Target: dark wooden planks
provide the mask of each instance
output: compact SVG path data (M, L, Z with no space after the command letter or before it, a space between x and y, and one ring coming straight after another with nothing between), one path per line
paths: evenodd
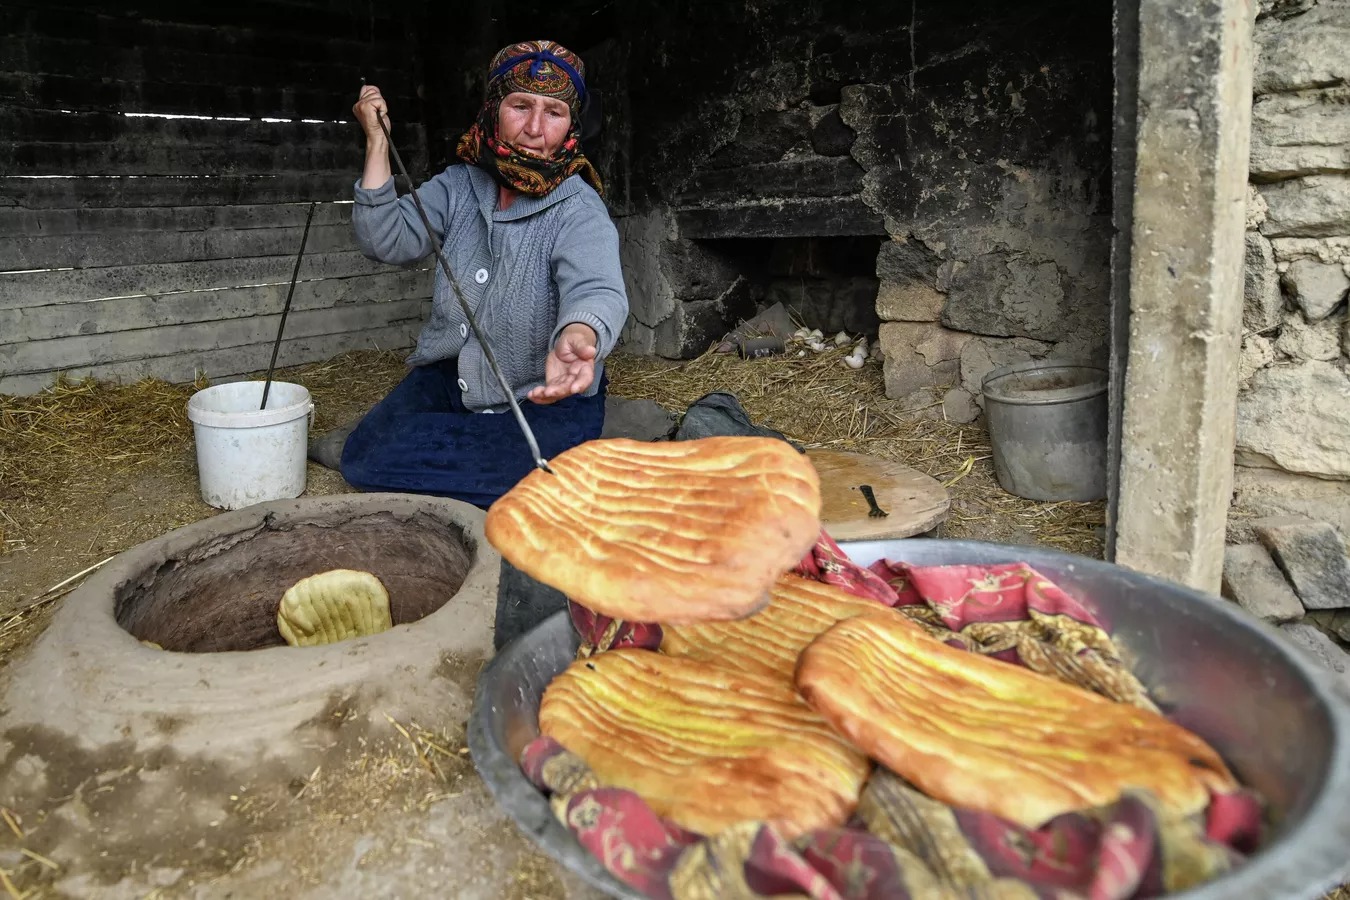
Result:
M415 95L410 73L403 69L382 67L356 57L317 62L291 53L257 57L187 51L168 46L143 45L108 46L39 35L0 37L0 70L41 75L61 75L93 80L108 79L142 83L201 85L218 84L254 88L310 88L338 94L348 89L353 95L359 90L360 77L389 90L391 97L407 99ZM181 112L206 110L176 110Z
M64 302L0 310L0 344L82 335L97 334L280 313L290 287L289 282L198 291L182 291L106 299L93 302ZM292 310L299 311L385 303L404 300L426 300L431 296L432 276L431 269L384 272L378 274L297 282L292 300Z
M298 86L279 84L247 86L220 84L144 82L106 77L98 79L61 74L41 74L0 71L0 104L46 109L68 109L78 111L111 111L170 114L195 112L203 115L321 119L325 121L350 119L350 111L360 87L344 84L332 88L304 85ZM392 111L406 112L413 108L412 98L392 92L386 94Z
M114 112L71 112L11 107L0 110L0 129L8 140L40 143L101 142L122 140L152 142L165 146L190 147L205 143L234 142L276 146L292 142L320 145L346 145L364 141L360 128L353 122L330 122L320 123L244 121L202 118L166 118L155 116L129 116ZM405 140L418 138L405 135Z
M0 175L0 208L39 209L72 209L204 206L350 200L359 171L321 173L293 173L240 175L209 173L175 176L136 176L114 175L37 177Z
M191 21L190 4L178 4L170 16L151 18L129 16L104 6L91 14L73 15L58 4L27 6L10 1L0 8L0 36L43 37L117 47L159 47L182 51L264 58L282 55L335 62L356 59L396 68L403 63L403 26L391 18L390 39L373 41L357 33L365 30L358 21L350 21L346 34L319 34L307 29L302 18L287 23L298 28L260 28L257 20L239 19L232 23L205 24Z
M187 232L162 231L150 232L114 231L105 233L46 237L11 237L0 240L0 271L74 267L79 268L285 255L293 258L299 252L304 229L302 225L288 228L212 229ZM312 226L304 247L306 255L357 250L350 225Z
M293 255L261 258L151 264L100 268L0 273L0 310L64 302L77 302L116 297L263 284L290 280L295 262ZM357 251L337 253L307 254L301 262L299 277L305 279L344 277L389 271L389 266L367 259Z
M358 174L364 160L365 141L355 124L181 119L9 108L0 110L0 174L133 174L156 175L213 173L236 174L343 170ZM415 148L424 142L419 125L403 125L399 142Z
M81 335L0 345L0 375L7 376L66 370L73 366L97 366L181 352L201 352L230 347L261 346L275 339L280 313L89 335ZM346 332L397 323L420 323L425 317L427 300L404 300L369 306L351 305L325 309L292 311L286 319L285 334L296 338ZM254 367L266 366L266 358L260 358Z
M22 32L32 23L36 26L78 18L97 18L101 24L120 21L144 25L167 24L225 30L238 28L292 37L298 40L325 39L363 43L378 43L401 39L407 28L396 7L381 6L365 0L305 4L275 0L234 0L230 3L185 3L180 0L142 0L134 4L114 4L57 0L8 0L0 10L0 32Z
M213 379L264 371L271 358L271 341L263 344L164 355L103 365L76 364L62 371L73 379L92 377L102 380L132 381L152 377L171 382L188 382L194 380L199 372ZM386 326L363 328L357 331L283 339L278 355L278 366L285 367L326 360L345 352L362 349L400 350L412 347L419 327L411 321ZM42 390L54 382L57 372L0 377L0 394L28 395Z
M114 231L141 232L169 231L190 232L217 229L273 228L302 226L308 214L310 203L275 203L216 206L86 209L29 209L0 207L0 238L17 237L47 237L64 235L109 233ZM321 203L314 211L313 226L350 225L352 203Z

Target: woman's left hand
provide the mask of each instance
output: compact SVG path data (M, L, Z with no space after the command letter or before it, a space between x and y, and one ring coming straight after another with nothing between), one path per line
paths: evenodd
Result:
M591 327L580 323L571 323L563 329L545 362L545 384L535 388L527 394L528 399L538 404L549 404L584 391L591 385L594 379L597 350L597 335Z

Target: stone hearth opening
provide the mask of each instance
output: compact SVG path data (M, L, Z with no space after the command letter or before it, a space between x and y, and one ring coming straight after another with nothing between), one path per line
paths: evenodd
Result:
M474 557L470 542L462 529L427 517L404 519L378 514L329 525L303 524L285 528L264 528L240 541L196 549L120 586L115 596L115 617L120 626L140 640L153 642L168 651L199 653L254 650L286 645L277 628L276 615L283 592L302 578L331 569L348 568L374 573L389 593L394 626L415 622L436 611L455 595L465 580Z
M737 290L745 299L734 304L738 310L747 310L752 315L780 303L800 326L820 329L828 335L844 330L851 336L865 335L870 339L875 338L880 321L876 311L877 286L876 261L882 238L874 236L822 236L814 237L717 239L698 242L708 254L719 257L738 274Z
M632 314L622 342L626 352L684 359L700 354L743 319L778 300L797 308L804 325L876 336L883 355L886 394L919 410L941 397L946 417L967 422L979 416L980 381L994 367L1037 359L1106 364L1109 347L1112 111L1112 6L1059 0L1048 4L895 4L855 13L821 5L787 17L782 4L725 11L737 27L653 30L652 65L630 71L632 96L660 94L652 108L634 102L628 130L606 133L611 169L623 176L614 197ZM744 60L747 37L754 36L753 63Z

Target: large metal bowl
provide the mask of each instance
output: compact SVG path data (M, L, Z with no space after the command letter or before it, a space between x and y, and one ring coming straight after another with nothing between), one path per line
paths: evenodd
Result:
M1024 561L1055 581L1099 616L1133 663L1135 671L1169 717L1207 738L1224 756L1241 780L1262 793L1271 806L1273 827L1264 847L1239 869L1201 887L1175 896L1195 900L1318 898L1350 872L1350 693L1328 673L1314 667L1272 630L1219 599L1115 565L1059 552L975 542L910 539L842 544L851 558L864 566L882 557L921 565L990 564ZM475 764L493 795L524 832L566 868L614 897L640 897L614 878L554 819L543 796L524 778L517 761L524 746L537 735L538 702L549 681L574 658L577 640L566 614L560 612L506 647L481 674L469 727L469 744Z

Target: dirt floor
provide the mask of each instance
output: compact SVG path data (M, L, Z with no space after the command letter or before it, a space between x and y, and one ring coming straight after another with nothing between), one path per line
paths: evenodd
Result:
M285 892L300 896L405 895L410 884L439 885L435 892L464 897L577 898L594 895L534 850L499 813L471 769L460 726L424 731L413 723L393 723L386 739L354 754L342 771L322 772L262 795L235 794L218 842L177 858L106 860L101 871L71 871L65 859L48 857L31 837L41 831L43 811L0 809L0 888L10 897L79 896L255 896ZM34 640L80 575L123 550L218 512L199 499L192 432L184 408L195 386L145 382L135 385L64 385L38 397L0 399L0 669ZM1009 496L994 481L986 433L978 426L944 422L937 403L911 408L885 398L879 361L851 371L827 357L748 361L710 356L681 365L621 356L610 361L611 393L654 400L678 413L708 390L732 390L754 417L809 445L859 450L899 460L947 484L954 502L943 535L1052 547L1100 556L1103 503L1040 504ZM369 352L278 373L277 378L306 385L316 401L316 434L355 418L398 382L404 371L398 354ZM311 463L308 495L348 492L340 476ZM456 871L450 860L475 860L473 871ZM120 876L120 890L99 887ZM390 872L421 881L389 880Z

